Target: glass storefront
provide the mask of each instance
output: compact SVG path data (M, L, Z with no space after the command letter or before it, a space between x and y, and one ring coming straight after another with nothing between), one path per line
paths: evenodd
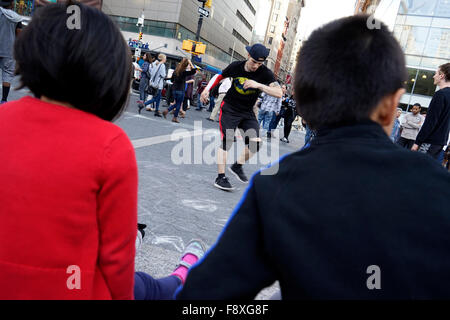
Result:
M429 103L437 88L433 83L433 76L437 68L441 65L450 62L450 0L404 0L399 10L394 29L394 34L405 53L407 68L408 66L408 78L406 84L406 88L407 92L402 99L406 110L410 109L411 105L418 100Z

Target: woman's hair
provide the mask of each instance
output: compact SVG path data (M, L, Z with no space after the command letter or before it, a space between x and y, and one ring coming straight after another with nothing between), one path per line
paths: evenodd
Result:
M178 65L175 70L175 74L178 76L180 76L182 72L186 70L186 69L189 64L188 60L185 58L183 58L181 62Z
M17 62L16 74L20 75L21 88L28 87L37 98L44 96L52 100L69 103L76 108L96 115L105 120L112 121L121 114L128 100L132 69L130 51L120 31L110 18L99 10L78 3L80 28L69 28L67 6L74 4L70 1L66 4L54 4L38 9L27 27L17 38L14 49L14 57Z
M158 55L158 60L161 61L165 59L166 59L166 55L161 53L161 54Z
M151 54L149 53L144 53L143 60L144 58L144 61L148 62L152 62L153 59L151 58L153 58Z

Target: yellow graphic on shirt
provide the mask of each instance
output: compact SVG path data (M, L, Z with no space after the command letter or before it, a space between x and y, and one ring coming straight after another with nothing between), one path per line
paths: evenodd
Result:
M249 95L257 93L257 90L253 88L244 89L244 84L246 80L250 80L248 78L242 77L238 77L233 79L233 85L236 91L241 94L244 95Z

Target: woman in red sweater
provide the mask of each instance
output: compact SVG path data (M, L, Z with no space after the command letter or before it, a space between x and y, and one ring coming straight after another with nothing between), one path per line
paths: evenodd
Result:
M127 102L132 70L129 49L117 26L102 11L79 4L79 16L72 22L66 5L58 4L38 9L31 22L15 43L15 57L22 87L28 87L35 97L27 97L3 105L0 109L0 237L0 299L134 299L134 267L137 218L137 191L138 181L137 166L133 146L123 130L111 122L121 114ZM136 274L140 298L159 298L163 296L148 296L148 290L159 283L146 274ZM167 296L185 279L187 268L182 266L162 283L163 287L171 283L164 292ZM188 254L190 264L196 260Z

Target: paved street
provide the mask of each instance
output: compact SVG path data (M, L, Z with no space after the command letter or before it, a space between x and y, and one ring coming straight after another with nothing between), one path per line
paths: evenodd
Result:
M185 119L179 119L183 123L177 124L163 118L155 118L153 113L143 110L141 115L138 114L136 105L137 95L131 94L126 113L115 123L125 130L135 147L139 171L139 189L138 216L139 222L147 224L145 241L136 258L136 270L148 272L156 277L166 276L173 270L186 244L193 238L202 239L209 247L213 245L227 221L234 208L239 201L246 187L227 172L232 184L236 188L234 192L225 192L212 186L218 173L215 163L215 150L219 140L218 123L204 120L210 114L204 110L200 112L193 109L188 111ZM271 143L264 143L258 163L245 165L244 169L248 177L267 164L261 161L277 160L281 155L300 149L303 144L304 134L294 129L288 145L278 141L280 133L276 133ZM203 150L204 157L195 157L201 153L192 150L189 163L177 164L183 155L180 151L183 142L187 151L194 146L199 150ZM27 90L12 91L9 100L15 100L27 94ZM268 298L276 289L272 288L262 293L258 298ZM174 140L172 135L177 129L184 140ZM237 143L239 152L243 147L243 141L238 136ZM235 161L236 153L229 161Z

